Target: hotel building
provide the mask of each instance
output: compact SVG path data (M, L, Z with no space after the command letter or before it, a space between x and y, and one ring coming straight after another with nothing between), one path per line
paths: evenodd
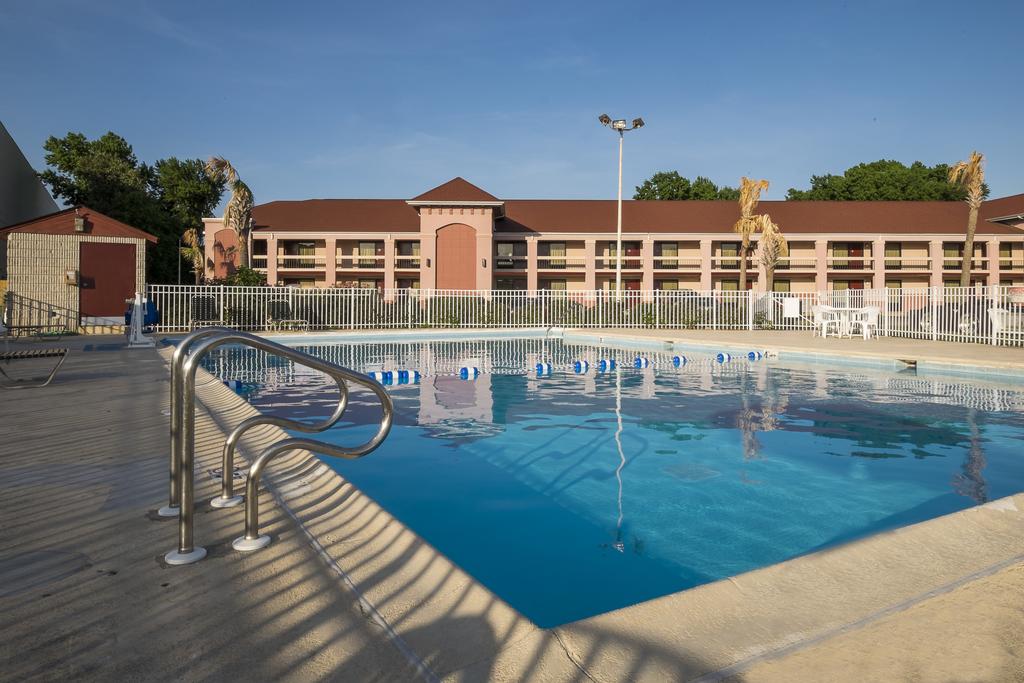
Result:
M255 207L250 249L253 267L265 273L268 284L316 287L412 288L466 290L602 290L615 288L616 204L614 200L502 200L458 177L409 200L323 199L272 202ZM912 288L958 284L968 212L965 202L823 201L761 201L756 211L770 214L789 241L789 254L776 267L774 290L791 292L872 288ZM622 284L626 290L736 290L739 285L739 239L731 230L739 215L738 203L730 201L623 201ZM986 285L1024 285L1024 194L986 201L980 211L973 254L972 283ZM236 236L217 218L204 219L208 277L224 277L237 262ZM748 259L748 287L764 289L765 276L755 252Z

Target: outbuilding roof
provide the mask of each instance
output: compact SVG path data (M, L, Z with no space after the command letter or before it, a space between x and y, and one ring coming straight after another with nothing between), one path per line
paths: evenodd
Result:
M4 228L0 232L1 239L12 233L22 233L56 235L76 235L139 238L156 244L159 238L149 233L124 223L85 206L76 206ZM75 230L75 216L84 218L86 230L83 234Z

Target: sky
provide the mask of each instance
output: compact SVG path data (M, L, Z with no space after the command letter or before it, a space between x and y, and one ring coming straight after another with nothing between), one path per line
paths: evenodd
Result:
M735 186L742 174L771 180L765 199L782 199L789 187L808 187L810 175L841 172L853 164L885 158L934 164L965 159L974 148L985 153L991 197L1024 192L1024 49L1017 29L1024 24L1024 2L863 1L853 2L489 2L168 2L84 0L11 1L0 4L0 118L36 169L44 168L42 142L75 130L94 138L111 129L128 140L141 160L222 155L232 161L260 203L280 199L351 197L409 198L458 175L502 198L614 198L616 190L617 140L596 117L644 118L648 126L626 135L623 194L659 169Z

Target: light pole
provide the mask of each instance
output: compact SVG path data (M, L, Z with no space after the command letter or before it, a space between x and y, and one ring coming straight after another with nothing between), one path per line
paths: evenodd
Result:
M625 119L612 119L606 114L601 114L599 118L600 123L609 127L620 135L619 146L618 179L617 212L616 253L616 300L621 300L622 282L621 276L622 262L622 166L624 133L645 126L643 119L638 117L633 120L630 126Z

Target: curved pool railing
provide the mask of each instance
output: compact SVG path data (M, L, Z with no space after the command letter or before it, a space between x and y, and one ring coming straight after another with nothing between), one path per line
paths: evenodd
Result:
M381 402L383 416L376 434L361 445L345 447L309 439L286 439L266 449L250 468L247 485L246 539L250 530L257 528L259 481L267 463L279 453L302 448L333 457L359 458L375 450L386 438L393 422L394 408L390 397L380 384L355 372L297 350L248 333L222 328L206 328L188 335L179 345L172 358L171 379L171 471L170 508L177 501L178 527L178 547L165 555L165 561L172 565L187 564L201 560L206 554L205 548L194 546L195 383L196 373L203 357L215 348L228 344L241 344L279 356L326 374L338 383L340 391L339 404L328 419L320 423L300 423L270 416L256 416L244 422L232 432L234 442L225 445L225 458L229 452L233 459L234 447L243 432L257 424L277 424L305 431L323 431L338 421L348 405L348 382L360 385L372 391ZM245 550L253 550L269 544L269 537L265 537L259 545L241 544ZM232 466L222 472L225 482L232 482ZM232 491L233 482L221 490Z

